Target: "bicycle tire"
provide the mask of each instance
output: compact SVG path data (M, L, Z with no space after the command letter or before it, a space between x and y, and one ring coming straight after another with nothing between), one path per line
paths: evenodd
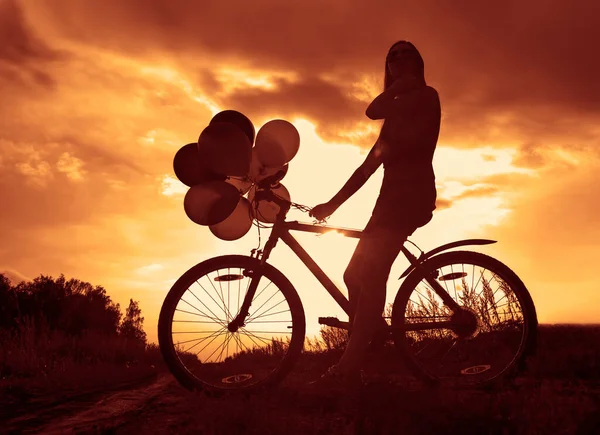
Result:
M415 377L430 385L451 384L456 387L465 386L491 386L504 379L509 379L525 368L527 358L535 352L537 340L537 316L534 304L529 292L519 277L505 264L487 255L470 251L453 251L439 254L426 260L421 267L412 271L402 284L395 298L392 309L392 334L395 346L400 352L405 364ZM471 295L456 296L455 300L462 298L464 303L472 303L475 308L469 308L478 322L476 327L481 330L474 336L467 339L458 338L453 331L446 336L441 333L434 337L402 330L411 320L407 316L407 311L415 314L414 318L422 323L424 318L423 313L432 313L431 318L448 316L448 314L439 314L439 308L432 308L435 303L423 305L423 295L416 289L427 275L442 270L447 272L437 279L454 282L461 276L462 291ZM523 328L517 350L506 366L501 369L492 356L493 351L486 350L488 357L465 356L469 351L464 349L466 342L473 349L482 348L484 344L493 342L502 345L503 338L508 342L516 337L518 315L514 305L515 299L521 308L523 320ZM472 278L470 289L468 283L462 280L469 274L464 271L464 264L473 265L473 275L475 275L475 266L490 271L498 286L494 294L484 288L478 296L482 296L483 302L473 302L475 291ZM449 352L459 353L456 345L461 339L462 354L444 367L443 362L428 361L425 355L419 356L412 353L420 347L419 353L432 354L435 346L424 352L432 343L447 344L450 334L454 334L453 343L441 359L446 358ZM499 289L506 295L508 308L503 310L504 320L500 320L497 300L503 293L496 295ZM483 309L492 305L497 308L495 316L489 316L484 324L482 318ZM454 272L453 265L462 265L464 272ZM434 373L432 367L439 367L444 376ZM455 296L461 292L461 288L455 284L454 290ZM416 290L418 302L409 302ZM492 317L499 319L497 325L491 325ZM479 278L475 287L480 281L486 283L486 278ZM491 288L491 280L487 278L487 288ZM508 320L507 310L511 312L512 320ZM487 340L482 339L482 332L488 336ZM448 265L453 272L448 274ZM469 366L479 359L479 363ZM510 296L511 289L515 296ZM495 352L500 355L500 349Z
M164 360L168 368L181 385L192 391L203 391L207 393L216 393L236 391L252 391L275 384L283 379L289 372L297 361L303 348L305 332L305 319L304 310L300 299L295 289L289 280L277 269L269 264L260 265L260 261L255 258L241 255L227 255L209 259L194 266L182 275L174 284L167 295L161 309L158 325L159 346ZM227 269L254 270L262 266L261 280L268 278L283 295L289 307L292 328L291 337L287 350L278 365L262 379L249 382L210 383L194 375L178 355L173 339L173 321L176 308L191 285L204 277L208 277L211 272Z

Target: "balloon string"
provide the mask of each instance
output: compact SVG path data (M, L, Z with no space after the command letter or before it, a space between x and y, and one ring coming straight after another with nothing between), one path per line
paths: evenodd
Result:
M303 212L308 213L312 210L313 207L308 206L290 201L290 205L295 208ZM327 218L319 220L318 219L314 219L313 223L317 224L321 224L327 222ZM284 200L288 200L278 195L274 192L272 192L274 196L279 197L277 198Z
M271 226L265 225L257 219L253 219L253 225L257 226L258 238L258 245L255 251L260 250L261 244L261 228L268 229L273 227ZM313 207L290 201L290 205L295 208L303 212L307 213L311 211ZM260 212L258 206L258 202L254 202L255 215L258 216L264 217ZM272 192L276 197L285 201L289 201L289 200L276 194L277 193ZM313 223L325 223L326 219L319 220L315 219Z

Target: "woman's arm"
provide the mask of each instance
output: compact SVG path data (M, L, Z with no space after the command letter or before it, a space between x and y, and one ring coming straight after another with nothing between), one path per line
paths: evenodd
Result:
M340 206L363 186L370 177L377 169L381 163L381 159L378 146L379 142L377 142L370 151L365 160L355 171L336 195L329 201L336 209Z
M321 220L332 214L340 206L355 193L359 190L382 163L379 139L369 153L363 163L359 166L340 190L333 198L326 203L315 206L311 211L309 215Z

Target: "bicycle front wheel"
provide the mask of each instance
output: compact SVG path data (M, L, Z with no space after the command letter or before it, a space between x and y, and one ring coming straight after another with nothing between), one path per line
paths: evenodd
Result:
M528 354L534 349L537 331L537 318L533 302L524 284L506 265L487 255L468 251L455 251L437 255L425 261L420 268L411 272L402 285L393 304L392 323L395 344L400 350L408 367L419 378L430 383L442 383L454 386L473 386L491 383L516 372L523 364ZM459 305L459 309L453 312L436 292L434 286L445 292Z
M259 260L246 256L230 255L210 259L191 268L174 284L164 301L159 318L158 333L161 352L168 367L179 382L188 389L212 392L242 390L246 391L270 385L282 379L291 369L302 351L305 332L305 319L303 307L297 293L289 281L280 271L268 264L261 266ZM228 328L229 323L237 316L252 279L259 279L258 286L243 326L232 333ZM259 270L263 273L253 273Z

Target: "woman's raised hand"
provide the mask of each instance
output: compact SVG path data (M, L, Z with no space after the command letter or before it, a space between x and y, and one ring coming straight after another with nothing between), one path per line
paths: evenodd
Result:
M410 75L404 75L397 79L391 84L390 89L392 92L401 93L406 92L415 88L418 83L418 79L414 76Z

